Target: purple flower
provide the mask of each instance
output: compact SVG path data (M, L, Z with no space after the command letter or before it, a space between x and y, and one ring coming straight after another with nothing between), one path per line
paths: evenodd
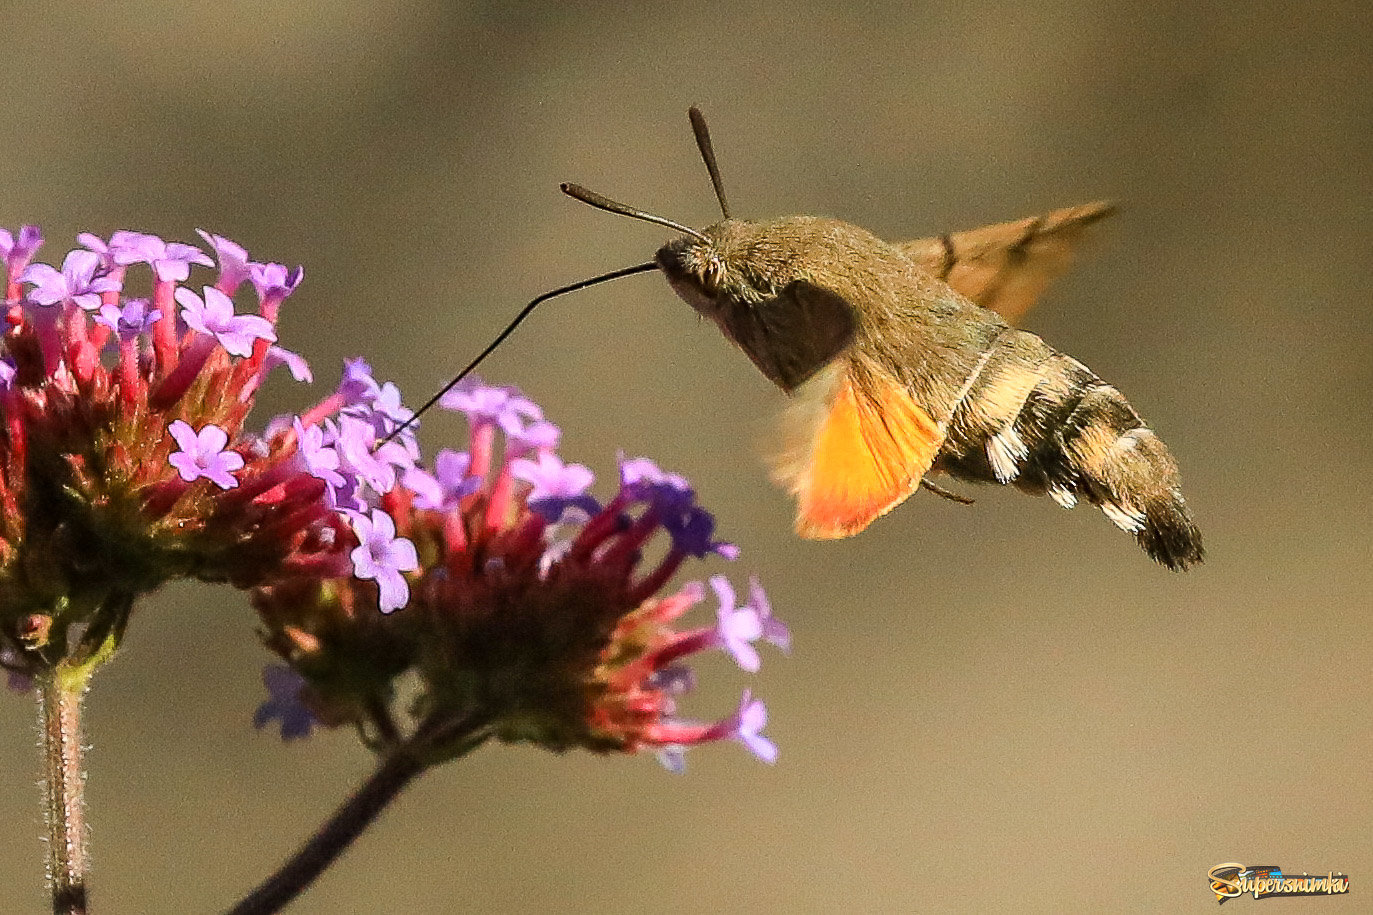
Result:
M232 241L221 236L197 229L197 233L210 245L218 259L219 275L216 285L230 295L243 282L249 278L250 272L248 254L244 248Z
M332 444L340 456L342 470L347 474L353 474L378 493L389 491L395 485L395 470L393 465L381 459L379 453L374 449L377 439L376 431L371 424L355 416L341 415L333 427Z
M439 404L446 409L464 413L472 426L496 423L509 435L521 433L526 423L540 420L544 417L541 408L512 387L498 387L485 385L473 375L462 382L442 397Z
M313 379L309 365L303 356L276 345L272 345L268 348L264 363L264 374L279 365L285 365L295 380L299 382L312 383Z
M413 411L403 405L399 387L391 382L387 382L374 390L367 401L346 408L347 412L368 420L376 430L379 437L384 437L412 417Z
M773 615L769 600L756 576L750 576L750 593L749 604L753 607L762 623L762 638L788 654L791 646L791 636L787 626Z
M395 524L390 515L380 509L373 509L369 518L360 514L353 515L350 521L361 544L351 552L355 578L376 581L380 594L379 606L383 613L389 613L405 606L409 599L409 586L401 572L417 570L418 556L413 542L396 536Z
M110 304L102 305L94 320L98 323L111 329L122 339L131 339L149 331L162 314L159 309L149 309L147 299L131 299L121 309L118 305Z
M721 646L731 654L740 668L753 674L761 668L761 657L751 643L763 636L763 623L755 608L747 605L735 607L736 594L725 576L717 575L711 577L710 584L720 603L717 613L717 633Z
M599 503L586 492L594 481L594 475L590 469L581 464L566 464L557 456L549 452L539 453L537 460L522 458L511 461L511 470L515 478L534 485L527 498L529 508L551 522L556 522L567 507L576 507L591 515L600 511Z
M14 378L17 373L17 368L6 353L0 360L0 391L8 390L12 386Z
M380 385L373 379L371 366L362 358L346 359L337 394L343 399L345 406L350 406L369 403L377 397L380 392Z
M737 546L731 543L711 539L715 528L714 518L709 512L698 506L691 506L678 515L668 515L663 520L663 526L672 538L674 548L689 556L701 558L711 552L729 560L735 560L739 554Z
M213 267L213 261L195 246L179 243L167 243L156 235L120 230L112 235L107 247L108 254L116 264L127 266L136 263L150 263L157 279L163 282L182 282L188 278L191 263Z
M680 734L685 738L684 742L670 741L659 746L657 756L659 762L671 772L680 773L686 769L685 752L689 745L723 739L737 740L759 759L770 764L775 763L778 756L778 750L775 743L761 734L767 722L767 711L761 700L753 699L750 690L743 693L737 713L711 726L699 726L684 722L669 722L663 729L664 733Z
M11 277L16 276L25 269L34 254L43 242L41 231L37 226L26 225L21 227L17 238L5 229L0 229L0 260L4 261Z
M291 294L303 279L303 267L298 266L291 271L283 265L274 263L252 263L248 265L249 277L259 296L260 301L264 303L271 301L279 302Z
M339 472L340 458L337 451L325 444L325 430L317 425L305 429L297 417L293 422L297 440L298 453L308 473L323 481L332 489L343 488L345 481L344 476Z
M670 517L684 513L692 504L695 497L694 490L686 479L680 475L664 472L653 460L646 458L625 459L622 455L620 461L621 495L626 498L648 503L665 516Z
M61 272L46 264L33 264L27 267L20 276L20 282L35 284L28 298L39 306L50 306L69 300L89 312L101 307L101 293L117 291L122 287L120 281L110 276L95 277L95 273L101 266L100 255L78 248L66 254Z
M472 456L468 453L443 448L435 458L435 471L432 475L418 468L412 468L404 475L404 485L414 493L416 508L446 511L458 505L461 499L475 492L480 488L482 481L478 476L469 475Z
M403 434L398 438L383 442L375 447L374 454L378 461L388 465L398 471L406 471L415 467L420 455L419 447L413 435Z
M537 420L516 431L507 433L507 453L512 456L519 456L534 452L550 451L556 448L561 437L561 431L556 425L545 420Z
M746 690L743 694L738 712L732 719L732 736L741 742L759 759L770 764L775 763L779 752L774 742L760 734L767 722L767 711L762 701L753 699L750 692Z
M672 695L684 695L694 690L697 682L695 671L684 665L671 665L653 673L650 678L650 682L653 688L661 690Z
M271 322L258 315L235 315L232 300L218 289L206 286L203 300L189 289L182 287L175 291L175 300L183 306L182 317L188 326L201 333L214 336L228 353L246 357L251 354L254 340L261 339L275 342L276 338Z
M232 471L242 468L245 462L241 454L231 450L225 450L228 440L227 432L213 423L205 425L198 434L185 420L175 420L167 428L181 449L169 457L170 464L178 470L182 479L188 482L204 477L225 490L237 487L238 482L232 475Z
M674 744L659 748L655 754L658 762L671 773L679 775L686 773L686 747L679 744Z
M255 728L260 730L273 720L279 720L281 736L284 741L308 737L316 722L314 715L302 702L300 696L307 682L300 674L286 666L272 664L264 668L262 678L270 697L257 708L253 720Z

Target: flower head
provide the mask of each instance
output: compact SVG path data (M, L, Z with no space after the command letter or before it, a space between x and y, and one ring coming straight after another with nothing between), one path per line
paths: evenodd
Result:
M329 460L321 426L339 409L326 398L300 422L279 424L265 433L246 427L256 390L268 370L276 316L236 314L230 287L204 287L202 296L177 284L210 260L199 249L141 233L117 232L108 239L82 234L82 249L65 254L61 268L30 262L42 239L36 228L0 232L0 255L6 264L8 327L0 346L0 668L22 677L64 658L106 657L98 640L121 632L135 598L174 578L188 577L249 587L296 574L349 575L358 534L331 494L364 487ZM123 296L124 278L145 263L151 268L151 300ZM248 262L242 248L213 235L223 278Z
M305 677L316 718L332 724L354 724L380 748L393 745L407 734L435 742L426 750L438 759L459 755L485 739L530 742L559 752L578 746L600 752L652 751L668 766L679 769L688 746L735 739L769 762L776 750L760 733L766 716L761 703L748 697L737 712L713 723L681 718L676 711L696 682L688 662L702 652L728 650L748 673L761 666L758 644L782 633L758 587L742 607L724 576L710 579L719 604L714 624L682 628L678 622L702 601L706 588L694 581L662 594L684 561L722 551L686 548L669 524L715 526L687 481L645 460L623 461L618 489L604 502L592 495L594 472L555 454L556 436L541 430L534 446L523 436L545 421L539 407L513 389L468 382L447 403L470 417L468 449L442 451L430 470L421 461L392 475L358 472L366 481L353 522L352 575L329 580L285 579L254 591L269 646ZM378 460L377 428L346 409L334 437L344 467ZM363 366L348 371L349 403L375 404L381 392ZM418 696L397 703L399 679L418 684Z

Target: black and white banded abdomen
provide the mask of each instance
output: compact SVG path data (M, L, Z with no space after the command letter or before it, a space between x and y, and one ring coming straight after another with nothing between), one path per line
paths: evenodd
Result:
M1179 468L1166 447L1119 392L1078 361L1053 350L1033 334L1008 328L995 342L952 413L946 438L932 469L966 481L1012 484L1027 492L1048 495L1067 509L1082 499L1098 506L1115 525L1133 535L1154 560L1179 571L1203 558L1202 540L1181 493Z

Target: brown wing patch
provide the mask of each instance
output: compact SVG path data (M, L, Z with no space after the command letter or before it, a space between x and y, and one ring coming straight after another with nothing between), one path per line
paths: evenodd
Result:
M721 313L717 318L725 334L738 344L767 378L789 393L834 360L853 340L856 325L852 308L839 294L800 279L789 284L773 298L757 304L741 304Z
M797 533L811 539L831 539L854 535L911 494L931 466L945 434L895 379L864 372L851 360L841 368L836 366L799 393L798 404L789 417L787 448L774 463L774 476L796 496L798 504Z
M1067 270L1087 228L1115 212L1113 204L1103 201L1061 209L1038 216L958 233L896 244L920 266L978 304L996 312L1013 323L1032 307L1049 284Z

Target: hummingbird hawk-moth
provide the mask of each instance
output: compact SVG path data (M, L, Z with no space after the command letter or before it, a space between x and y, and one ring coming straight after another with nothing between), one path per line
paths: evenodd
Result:
M1101 202L950 235L892 244L840 219L798 216L756 222L731 217L703 115L692 107L691 122L725 219L699 231L566 183L563 192L599 208L666 226L683 234L660 248L652 261L556 290L534 300L460 376L469 373L541 300L630 273L661 270L676 293L741 348L765 376L792 397L773 476L797 498L797 533L812 539L855 535L922 486L957 499L924 478L939 472L964 481L1009 484L1072 508L1081 499L1097 505L1115 525L1132 534L1151 557L1174 570L1202 560L1202 540L1181 493L1179 471L1167 448L1120 393L1080 362L1011 325L1067 267L1085 231L1114 210Z

